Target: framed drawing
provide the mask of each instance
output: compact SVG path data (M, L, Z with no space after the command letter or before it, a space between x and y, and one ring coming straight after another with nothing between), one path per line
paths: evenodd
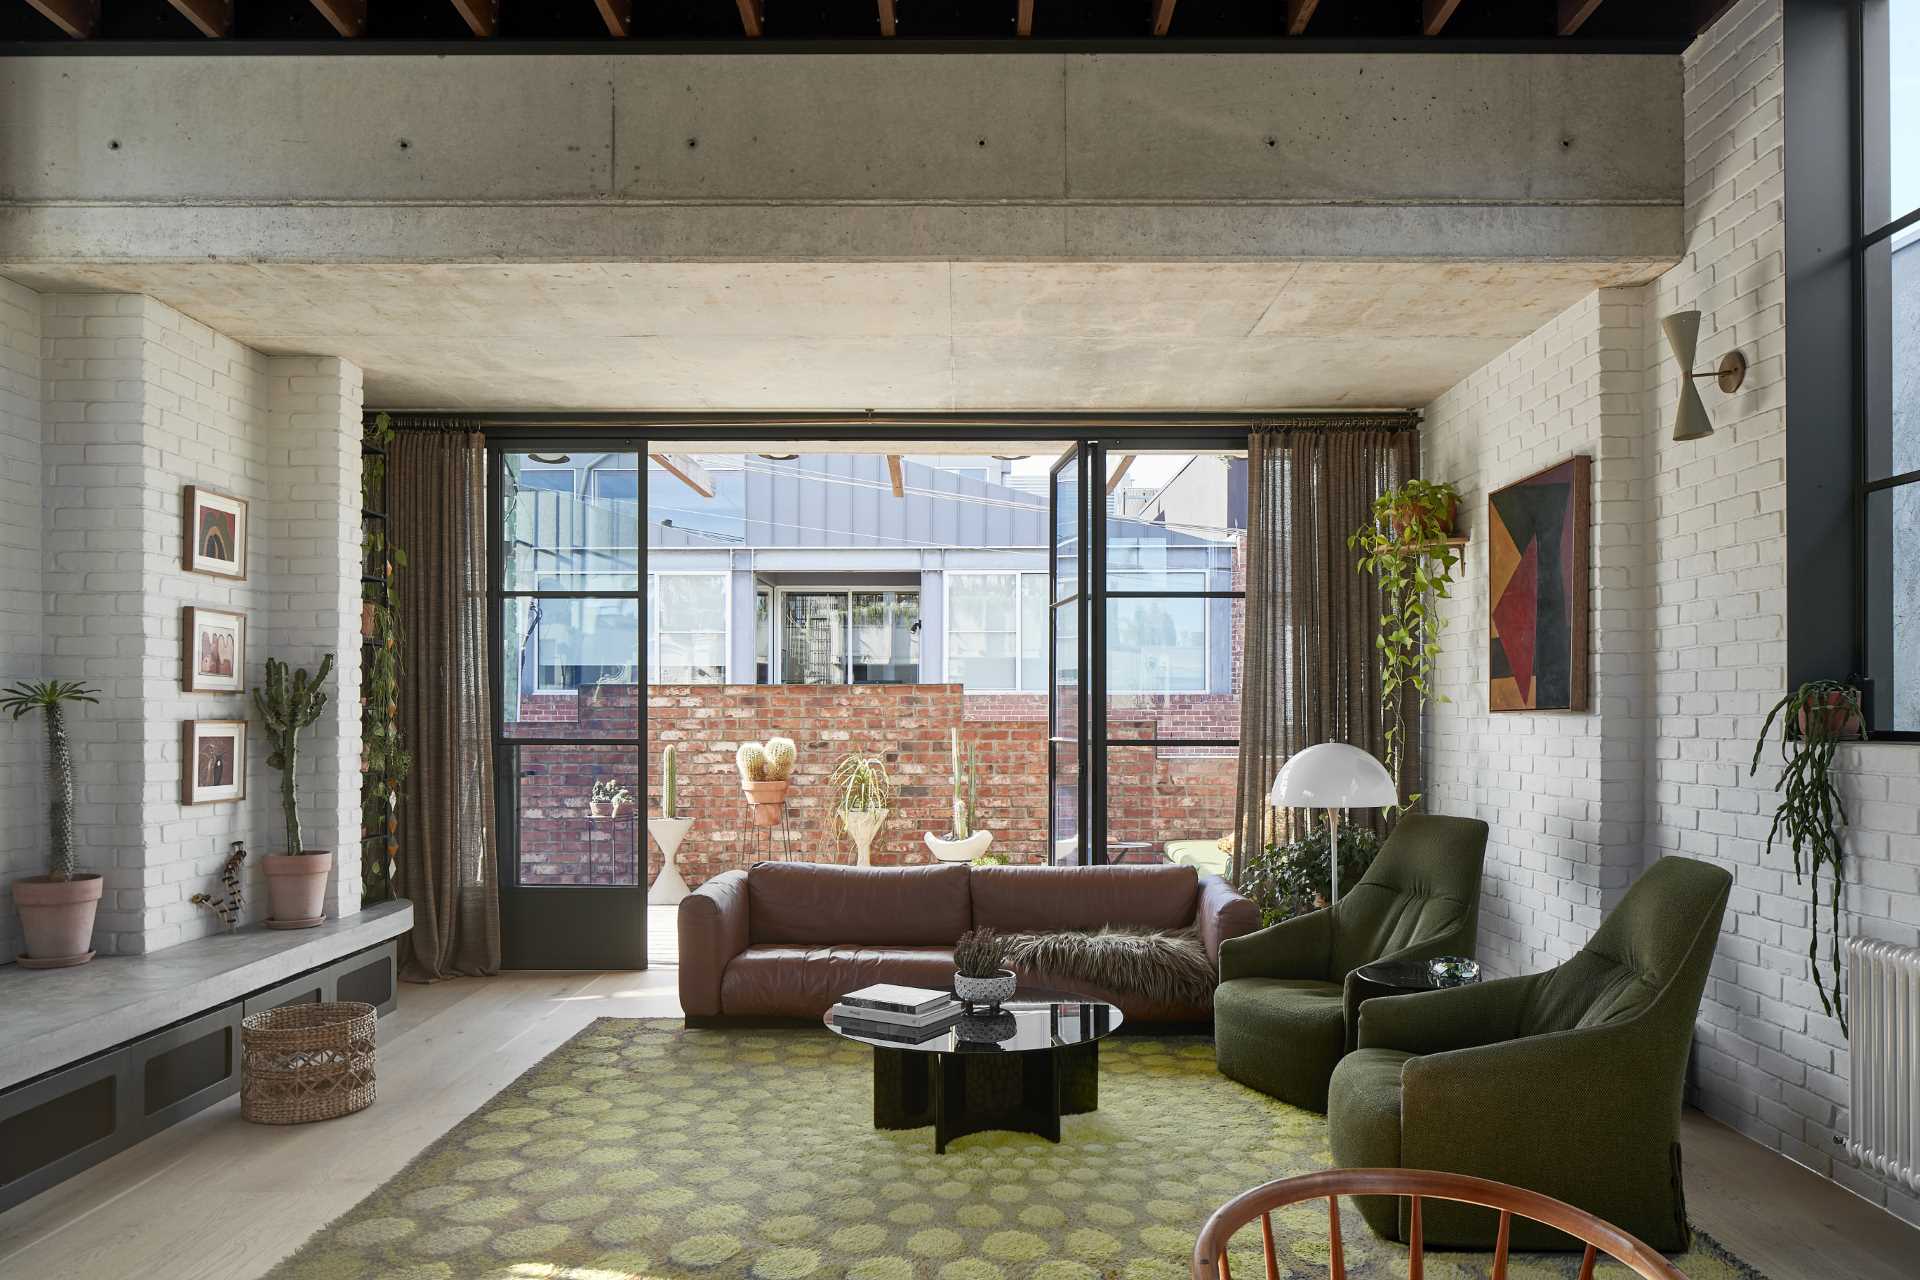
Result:
M1585 712L1589 706L1590 648L1591 456L1578 455L1489 495L1489 711L1545 710Z
M244 799L246 794L247 720L196 720L184 722L183 731L183 804L197 804Z
M186 486L183 498L185 517L185 570L235 579L246 578L247 503L243 500L195 486Z
M185 653L183 684L187 692L243 692L245 683L245 616L239 613L187 605L182 612L182 631Z

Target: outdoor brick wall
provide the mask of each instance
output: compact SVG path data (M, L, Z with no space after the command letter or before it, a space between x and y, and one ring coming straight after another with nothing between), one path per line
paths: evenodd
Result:
M658 813L660 751L671 742L680 752L681 813L697 820L680 853L683 872L692 884L756 859L753 830L733 757L740 743L782 734L794 739L800 752L787 803L792 857L853 861L852 843L833 830L833 767L848 752L881 754L899 793L899 804L872 850L877 865L931 862L921 833L947 830L950 800L949 733L956 726L977 752L979 823L995 834L994 849L1026 862L1044 862L1047 851L1047 738L1044 717L983 718L959 685L773 686L654 685L647 690L648 814ZM630 747L536 746L521 749L519 844L523 876L532 881L631 882L642 826L629 811L618 819L586 817L592 781L611 776L637 792ZM1230 754L1172 756L1151 748L1115 749L1110 769L1112 839L1160 842L1192 836L1218 837L1233 823L1234 757ZM523 701L519 736L531 738L535 723L564 721L568 735L632 732L635 687L602 686L597 701L550 694ZM1114 723L1114 736L1154 736L1153 721ZM659 853L648 841L648 878L659 870ZM564 710L541 711L535 704L553 697L566 703Z

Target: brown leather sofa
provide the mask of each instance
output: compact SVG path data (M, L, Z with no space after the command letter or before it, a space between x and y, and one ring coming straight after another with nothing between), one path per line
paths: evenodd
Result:
M1004 932L1055 932L1115 925L1163 929L1194 928L1217 966L1220 941L1258 928L1258 910L1223 881L1185 866L1045 867L945 865L864 869L830 864L768 862L717 876L681 902L678 915L680 997L689 1025L706 1025L735 1020L818 1019L844 992L881 982L942 988L951 984L953 943L969 928L986 925ZM1022 985L1063 989L1111 1001L1136 1023L1209 1023L1212 1008L1169 1004L1023 970Z

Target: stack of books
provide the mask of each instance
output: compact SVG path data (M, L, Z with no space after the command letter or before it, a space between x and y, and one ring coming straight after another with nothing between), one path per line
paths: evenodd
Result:
M909 1044L923 1042L950 1029L962 1016L965 1008L950 992L880 983L846 994L830 1009L833 1026L867 1039L879 1038Z

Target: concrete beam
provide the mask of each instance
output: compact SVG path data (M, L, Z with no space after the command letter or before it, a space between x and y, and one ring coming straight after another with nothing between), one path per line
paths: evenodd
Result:
M1680 67L1674 58L1625 55L749 55L680 57L507 55L484 59L290 57L0 58L0 262L278 261L393 262L895 259L1390 257L1461 259L1674 257L1681 243Z

